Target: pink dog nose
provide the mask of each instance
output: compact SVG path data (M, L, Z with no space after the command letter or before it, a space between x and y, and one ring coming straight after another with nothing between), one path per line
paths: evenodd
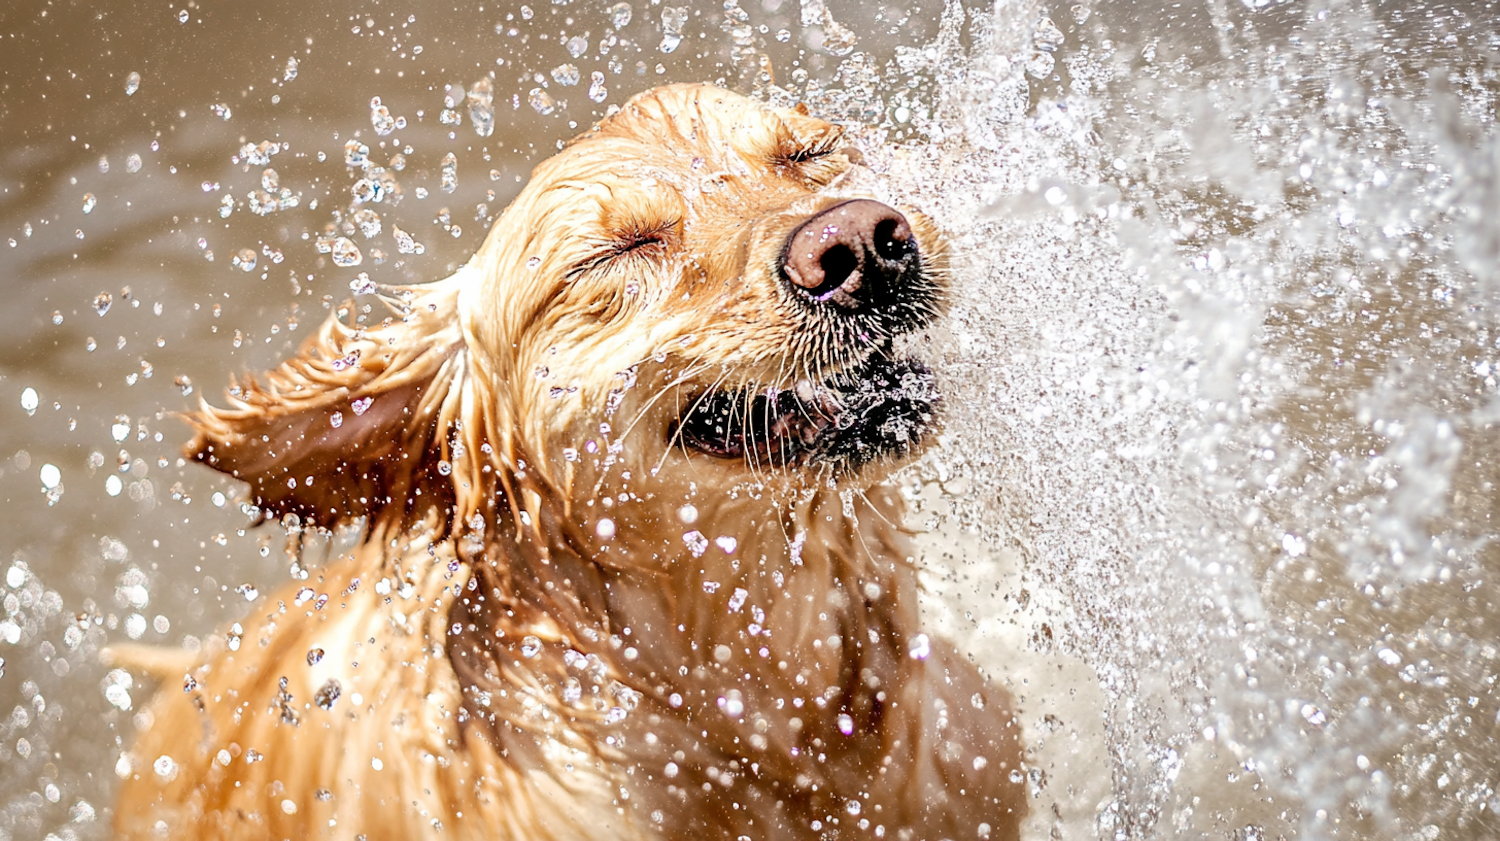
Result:
M877 201L861 199L840 203L809 218L789 235L783 255L784 276L797 291L816 302L828 302L847 310L881 307L896 302L904 279L920 267L920 257L908 220L893 208Z

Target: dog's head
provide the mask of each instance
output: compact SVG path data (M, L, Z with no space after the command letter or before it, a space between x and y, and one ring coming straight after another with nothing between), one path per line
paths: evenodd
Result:
M420 507L420 496L452 504L459 523L494 507L494 498L509 496L513 511L527 510L526 487L539 482L573 504L621 488L640 499L655 485L783 490L836 484L869 485L912 456L932 434L936 397L928 370L894 349L898 339L924 327L942 310L947 281L943 242L928 219L841 188L860 156L841 142L841 128L795 110L774 109L716 87L681 85L643 93L539 166L472 261L447 281L393 294L398 317L359 329L334 323L261 386L238 387L227 410L206 408L195 417L200 433L191 450L197 457L249 481L257 502L270 513L296 511L328 524L347 517Z

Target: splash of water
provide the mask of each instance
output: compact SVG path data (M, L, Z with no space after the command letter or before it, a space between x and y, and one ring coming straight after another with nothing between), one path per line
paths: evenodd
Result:
M1495 71L1483 57L1487 36L1459 13L1436 30L1361 11L1231 10L1215 3L1179 36L1131 37L1133 8L1077 16L1066 31L1037 8L1010 3L970 16L951 3L938 41L862 78L845 66L845 88L815 92L833 114L871 106L848 89L934 90L936 107L923 119L895 95L877 104L888 117L870 139L892 198L931 211L955 239L957 287L950 335L936 344L951 397L948 444L922 465L915 480L941 483L957 521L1020 558L1019 584L1004 598L1034 653L1086 662L1099 688L1111 781L1101 802L1080 802L1046 777L1068 774L1034 751L1034 793L1058 804L1056 830L1110 837L1173 837L1228 828L1240 837L1431 837L1496 829L1497 660L1493 528L1500 235L1491 223L1500 201L1500 139L1493 130ZM1021 702L1036 741L1062 692ZM887 153L873 145L892 134L922 141ZM1037 74L1034 52L1044 41L1054 62Z

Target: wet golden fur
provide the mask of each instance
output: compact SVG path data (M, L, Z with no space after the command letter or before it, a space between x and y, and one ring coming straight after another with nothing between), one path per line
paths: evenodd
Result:
M1025 805L1012 777L1022 756L1007 698L946 644L919 636L917 585L899 495L881 484L893 460L845 471L710 457L670 443L686 403L710 388L781 387L834 374L852 358L790 305L775 278L780 246L796 223L842 199L840 176L853 166L833 125L707 86L672 86L641 95L539 167L471 262L445 281L390 292L391 319L359 329L332 321L290 362L195 415L194 456L245 481L262 510L332 527L362 518L367 535L356 550L261 600L240 633L207 645L187 691L168 684L132 751L114 822L120 837L413 839L794 838L1015 838ZM941 239L924 217L907 212L935 284L945 283Z

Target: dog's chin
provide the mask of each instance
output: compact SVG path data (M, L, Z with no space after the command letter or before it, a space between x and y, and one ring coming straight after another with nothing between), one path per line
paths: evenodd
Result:
M752 469L831 470L838 476L849 476L874 463L897 465L919 452L936 432L940 398L931 371L915 358L894 358L886 348L819 384L804 379L787 388L709 390L688 402L689 408L673 427L672 442L717 459L741 463Z

